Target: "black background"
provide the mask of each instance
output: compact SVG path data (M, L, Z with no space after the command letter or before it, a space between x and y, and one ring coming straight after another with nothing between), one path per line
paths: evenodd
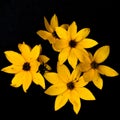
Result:
M109 66L113 68L119 72L120 68L119 55L119 43L117 36L118 36L116 27L117 25L117 21L116 12L113 5L113 1L100 1L62 0L57 1L49 0L11 0L7 1L1 0L0 3L0 69L11 64L7 60L4 55L4 51L9 50L13 50L19 52L17 47L18 43L22 43L23 41L32 47L37 44L42 44L44 54L52 59L49 62L50 66L55 70L57 59L58 53L55 53L48 42L41 39L36 33L39 29L45 29L43 17L45 16L49 22L54 13L58 16L59 24L66 23L70 24L74 21L76 21L79 30L85 27L90 27L91 31L89 36L99 42L99 44L93 48L89 50L94 51L98 48L104 45L110 45L110 54L108 58L104 64ZM119 120L119 76L113 78L102 76L104 84L102 90L98 90L93 84L89 84L87 87L92 91L96 98L96 101L87 101L81 100L82 106L80 111L78 115L75 114L70 103L67 103L64 107L59 110L55 112L54 109L54 103L55 97L48 96L44 94L44 90L40 87L32 83L27 93L24 93L21 87L19 88L14 88L10 86L11 79L13 78L13 75L1 72L0 73L0 117L2 114L5 120L6 117L10 118L21 119L31 118L35 120L37 119L42 120L48 119L53 120L75 120L98 119L102 119L111 117Z

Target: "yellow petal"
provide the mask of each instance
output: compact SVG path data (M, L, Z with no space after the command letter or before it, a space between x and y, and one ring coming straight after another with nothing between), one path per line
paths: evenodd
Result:
M68 42L66 40L62 39L61 40L57 40L53 45L53 48L54 50L59 52L64 48L68 46Z
M55 84L59 81L57 73L51 72L46 72L44 75L44 76L48 82L52 83L50 84Z
M89 59L88 56L88 54L86 50L82 49L74 49L74 52L76 56L79 60L80 62L84 62L86 60L84 59Z
M110 52L110 46L106 45L107 46L103 46L96 50L95 54L94 55L94 59L96 63L101 63L105 61L108 56Z
M77 30L77 26L75 21L73 21L71 25L68 27L68 31L70 35L72 41L73 40L74 40L76 36Z
M52 26L51 28L51 24L50 26L45 16L44 18L44 21L45 27L48 31L52 33L53 31Z
M7 73L15 74L21 71L22 70L22 66L11 65L6 67L5 67L0 70Z
M79 97L78 93L74 90L72 91L71 92L69 99L73 106L73 109L76 114L78 114L80 110L81 106L80 98Z
M84 48L90 48L95 46L99 43L98 42L92 39L86 38L84 39L81 41L80 40L80 44L79 42L80 46L82 46Z
M59 39L53 36L55 35L51 34L52 35L48 37L48 40L50 44L53 44Z
M40 64L36 59L34 62L33 60L30 64L31 68L30 69L31 72L33 73L37 72Z
M62 50L58 48L59 49L57 49L55 44L53 42L52 46L53 50L57 52L60 52ZM55 43L56 43L56 42L55 41Z
M66 65L62 64L64 65L60 65L58 62L57 67L58 77L60 77L60 79L66 83L68 82L70 76L70 72Z
M84 87L80 87L82 88L78 88L76 89L78 93L80 98L86 100L95 100L95 98L93 94L92 94L90 90Z
M78 80L81 74L80 67L77 65L73 70L70 77L70 81L77 80Z
M67 30L68 30L69 24L63 24L59 26L63 28Z
M78 87L79 88L87 85L89 82L86 82L83 77L82 75L76 83L75 85L76 89Z
M40 31L37 31L37 33L42 39L47 40L51 43L50 44L56 43L55 42L56 40L52 34L52 33L42 30L38 30Z
M70 65L71 65L73 69L76 67L78 59L75 54L74 51L74 47L70 52L69 56L68 57L68 61Z
M50 66L47 64L45 64L45 66L47 70L44 72L51 71L52 70L51 66Z
M112 68L104 65L99 65L98 70L100 73L109 77L113 77L119 75L119 73Z
M30 57L31 62L33 60L37 60L41 51L42 47L41 45L35 45L35 47L33 47L32 51L31 49Z
M23 64L25 61L23 57L22 58L21 54L18 53L13 51L6 51L4 52L6 56L6 57L12 64L17 65L23 65Z
M22 55L26 61L29 61L30 51L31 50L30 46L29 46L23 42L23 44L18 44L18 47Z
M96 72L92 69L88 70L88 71L83 73L83 77L86 82L88 82L92 80L93 80L95 73Z
M40 85L44 90L45 88L45 81L43 76L38 72L39 73L35 73L33 76L33 82L38 85Z
M39 30L38 32L37 30L37 35L39 35L42 39L47 40L53 35L49 32L43 30Z
M57 96L55 100L55 111L56 111L61 108L67 103L69 95L69 91L67 91Z
M90 32L90 29L88 28L84 28L82 29L77 33L76 37L76 41L78 41L82 40L88 36Z
M56 32L60 39L61 38L65 40L68 40L68 34L66 30L64 28L60 27L56 27Z
M58 83L60 84L55 84L49 87L45 92L47 94L53 96L61 94L67 90L67 88L66 84Z
M39 58L38 58L40 63L46 63L51 59L49 58L48 57L44 55L40 55Z
M24 75L23 77L24 73L22 72L16 74L15 75L12 80L11 82L11 86L13 87L17 87L16 88L21 86L23 83Z
M23 78L23 85L22 86L25 93L26 93L28 89L32 82L32 76L30 72L24 72L24 76L22 76Z
M95 86L99 89L102 89L103 87L103 81L101 77L99 75L98 79L93 79L93 82Z
M66 48L64 48L59 54L58 59L60 63L61 64L62 64L66 61L68 57L70 52L70 48L68 47Z
M58 26L58 19L56 15L57 14L54 14L51 19L50 24L53 29L54 31L56 26L57 28Z
M84 62L82 62L78 64L80 69L80 71L84 72L88 71L91 67L90 63L86 62L88 63Z

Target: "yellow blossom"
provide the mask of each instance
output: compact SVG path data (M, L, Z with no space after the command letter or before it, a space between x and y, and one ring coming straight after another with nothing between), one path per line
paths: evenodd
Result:
M77 68L73 70L71 74L70 72L66 65L59 65L58 63L57 69L57 73L55 72L49 72L45 73L45 77L52 85L44 92L47 94L51 96L56 96L55 103L55 111L59 110L62 106L63 107L69 100L72 105L73 105L73 109L76 114L78 114L80 110L81 106L81 102L80 99L89 100L95 100L95 97L93 95L85 86L88 82L86 82L84 81L82 76L80 76L81 74L79 70L79 67L75 67Z
M46 18L45 16L44 18L44 22L46 30L38 30L37 33L39 36L45 40L48 40L50 44L52 44L53 45L59 38L57 34L56 33L55 28L59 26L59 25L58 18L56 15L57 14L54 14L51 19L50 21L50 25ZM69 28L68 27L68 24L64 24L60 25L60 27L64 28L65 29ZM53 48L54 50L54 45Z
M102 64L100 64L106 60L110 52L110 46L107 45L103 46L96 50L96 51L93 56L90 52L89 55L88 57L90 57L86 59L78 65L80 67L81 71L85 72L83 74L83 76L84 80L88 82L91 81L92 81L97 88L102 89L103 85L103 81L100 75L100 74L103 75L110 77L113 77L118 75L118 72L117 72L112 68L108 66Z
M16 87L16 88L21 86L22 85L24 92L27 92L28 89L32 82L32 81L36 84L41 86L44 90L45 88L45 83L44 78L38 71L39 65L40 67L40 62L38 62L38 59L37 61L39 55L42 48L41 45L36 45L31 49L28 45L23 42L22 44L18 44L18 47L21 53L21 54L14 51L6 51L4 52L6 56L6 57L11 64L12 65L2 68L2 71L7 73L14 74L15 74L15 75L12 80L11 82L11 86Z
M40 62L40 66L39 69L40 73L44 75L44 73L50 71L51 69L51 67L46 63L50 60L47 56L43 55L40 54L37 60Z
M83 62L84 58L83 56L87 54L87 50L86 52L85 48L90 48L98 44L99 43L94 40L86 37L89 35L90 31L90 29L88 28L84 28L77 32L77 26L75 21L73 21L71 25L68 28L68 30L66 30L61 27L56 27L56 32L60 39L61 40L56 41L56 43L54 45L55 50L59 52L60 52L58 58L58 59L60 63L61 64L62 64L68 59L69 64L74 68L76 67L78 59Z

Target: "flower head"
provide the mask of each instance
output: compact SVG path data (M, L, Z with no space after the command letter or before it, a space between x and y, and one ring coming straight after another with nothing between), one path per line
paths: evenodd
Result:
M52 45L59 39L58 35L57 35L55 30L57 26L58 28L59 25L58 20L58 16L57 18L56 14L54 14L51 19L50 21L50 25L46 18L45 16L44 18L44 22L46 30L38 30L37 33L39 36L45 40L48 40L51 45L52 43ZM68 28L68 24L63 24L59 26L63 28L66 29ZM54 45L53 48L54 50Z
M40 67L40 62L38 62L38 59L37 61L39 55L42 48L41 45L36 45L31 49L28 45L23 42L22 44L18 44L18 47L21 53L21 54L14 51L5 51L6 58L8 59L8 60L12 65L2 68L2 71L7 73L14 74L15 74L15 75L12 80L11 82L11 86L16 87L16 88L21 86L22 85L24 92L27 92L28 89L32 82L32 81L36 84L41 86L44 90L45 88L45 82L43 77L38 71L39 65Z
M81 71L85 72L83 74L83 76L84 80L88 82L91 81L93 81L94 84L97 88L102 89L103 85L103 81L100 75L101 74L109 77L113 77L118 75L118 72L117 72L112 68L108 66L102 64L100 64L106 60L110 52L110 46L107 45L103 46L96 50L96 51L93 56L90 52L88 58L86 59L78 65L80 67Z
M76 67L78 59L81 61L83 61L84 57L83 56L87 54L87 50L86 52L85 48L90 48L98 44L99 43L94 40L86 37L89 35L90 31L90 29L88 28L84 28L77 32L77 26L75 21L73 21L71 25L68 28L68 30L66 30L61 27L56 27L56 32L60 39L61 40L56 41L56 43L54 45L55 50L59 52L60 52L58 58L58 59L60 63L61 64L62 64L68 59L69 64L74 68Z
M73 106L73 110L77 115L81 107L81 103L80 98L86 100L95 100L95 98L91 92L86 88L85 89L85 85L89 82L86 82L84 81L82 76L80 76L81 72L80 74L79 67L76 67L76 70L75 68L71 74L70 72L66 65L59 65L58 63L57 69L57 73L53 72L48 72L45 74L45 78L52 84L45 92L47 94L53 96L57 96L55 100L55 111L56 111L65 105L68 101L68 99Z

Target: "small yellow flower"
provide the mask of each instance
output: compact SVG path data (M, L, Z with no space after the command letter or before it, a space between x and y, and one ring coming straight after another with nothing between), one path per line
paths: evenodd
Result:
M86 58L83 63L82 61L78 66L80 67L81 71L85 72L83 74L83 76L84 80L88 82L91 81L93 81L94 84L97 88L102 89L103 85L103 81L100 75L101 74L109 77L113 77L118 75L118 72L117 72L112 68L105 65L100 64L105 61L107 58L110 52L110 46L106 45L104 46L103 46L96 50L96 51L93 56L90 52L89 54L89 58Z
M40 63L40 65L39 70L42 75L44 75L44 73L50 71L51 69L51 67L46 63L50 60L47 56L43 55L39 55L38 59L37 59Z
M41 86L44 90L45 88L45 82L43 77L38 71L39 65L40 67L40 62L38 62L38 59L37 61L39 55L42 48L41 49L41 45L37 45L31 49L28 45L23 42L23 44L18 44L18 47L21 53L21 54L14 51L6 51L4 52L6 56L6 57L12 65L11 65L7 67L2 68L2 71L7 73L14 74L15 74L15 75L12 80L11 82L11 86L16 87L16 88L21 86L22 85L24 92L27 92L28 89L32 82L32 81L36 84Z
M52 85L44 92L47 94L51 96L57 96L55 100L55 111L56 111L62 107L63 107L69 100L72 105L73 105L73 109L76 114L78 114L79 111L81 107L81 103L80 98L86 100L95 100L95 98L91 92L86 88L84 86L89 82L86 82L84 81L82 76L80 76L81 74L79 70L79 67L76 67L70 75L70 73L69 69L63 64L64 65L59 65L58 63L57 69L57 73L53 72L49 72L45 73L45 77Z
M68 28L68 30L66 30L61 27L56 27L56 32L60 39L61 40L56 41L56 43L54 45L55 50L59 52L60 52L58 58L58 59L60 63L61 64L62 64L68 59L69 64L74 68L76 67L78 59L81 61L85 60L84 59L83 55L87 54L87 50L86 52L85 48L90 48L98 44L99 43L94 40L89 38L85 38L89 35L90 31L90 29L88 28L84 28L77 32L77 26L75 21L73 21L71 25Z
M45 40L47 40L51 43L49 44L54 44L59 38L57 34L56 33L55 28L59 26L58 20L58 16L57 18L56 14L54 14L51 19L50 24L49 23L46 18L45 16L44 18L44 22L46 30L38 30L37 33L39 36ZM60 27L67 29L68 28L68 24L62 24ZM54 45L53 48L54 50Z

